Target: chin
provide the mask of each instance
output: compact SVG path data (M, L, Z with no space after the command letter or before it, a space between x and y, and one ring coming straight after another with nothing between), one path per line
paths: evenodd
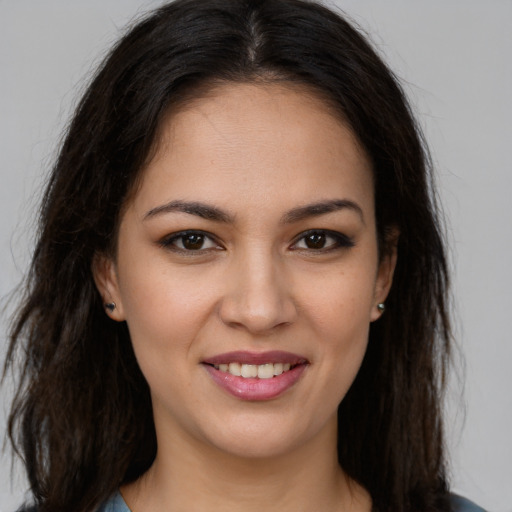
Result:
M292 443L289 437L283 436L269 435L268 432L263 433L251 432L249 433L245 432L238 437L232 437L229 439L220 439L215 441L215 447L226 455L242 459L261 460L277 458L287 455L300 445L300 443Z
M315 439L321 437L332 430L329 421L324 424L302 424L298 418L278 419L274 417L258 417L258 415L248 415L248 417L236 417L231 421L227 420L220 428L214 428L210 425L207 435L210 444L225 454L244 459L270 459L289 455L298 449L305 449Z

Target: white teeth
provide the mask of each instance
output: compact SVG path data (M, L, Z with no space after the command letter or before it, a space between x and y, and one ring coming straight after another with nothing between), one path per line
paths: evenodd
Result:
M235 363L229 363L227 372L228 371L231 374L237 376L241 376L241 366L239 363L233 362Z
M281 363L275 363L273 366L273 372L275 376L277 376L283 373L283 364Z
M274 373L274 365L270 363L269 364L259 365L257 368L257 374L258 378L263 379L268 379L273 377Z
M278 376L291 369L291 363L268 363L260 365L242 364L235 362L226 364L213 365L220 371L229 373L235 376L241 376L245 378L252 378L269 379L275 376Z
M254 378L258 376L258 366L255 365L243 364L241 366L241 376L247 378Z

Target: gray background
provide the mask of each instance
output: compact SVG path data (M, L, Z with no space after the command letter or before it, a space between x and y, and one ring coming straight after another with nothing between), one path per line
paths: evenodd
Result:
M507 328L512 311L512 226L510 210L512 123L512 0L339 0L335 3L371 34L371 38L403 81L431 144L438 175L438 183L448 218L454 281L454 310L457 339L466 360L465 373L454 378L447 406L453 488L494 512L512 511L512 383L512 342ZM130 19L161 2L144 0L0 0L0 297L15 287L27 265L33 234L34 217L45 175L70 111L85 83L87 75ZM13 511L22 498L25 485L20 468L16 466L11 480L9 454L0 457L0 512ZM2 388L3 405L0 409L0 433L4 428L4 413L10 392L8 384ZM5 347L6 316L0 319L0 347Z

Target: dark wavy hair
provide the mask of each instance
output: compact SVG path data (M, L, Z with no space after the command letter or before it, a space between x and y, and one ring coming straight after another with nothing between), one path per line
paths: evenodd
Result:
M18 370L18 385L9 420L9 436L26 466L31 489L41 512L86 512L94 509L122 484L136 479L150 467L157 451L149 389L135 359L126 325L109 320L93 280L91 266L97 253L113 254L122 210L153 153L161 121L169 111L218 84L228 82L263 83L278 81L298 84L316 92L350 126L371 159L374 175L377 228L381 251L387 251L390 229L399 229L398 260L385 315L371 326L369 346L357 378L339 407L338 455L342 468L370 492L376 512L449 511L440 404L451 346L447 299L448 277L442 230L433 187L430 161L421 135L397 80L358 30L339 15L317 3L303 0L178 0L159 8L134 26L114 47L92 80L71 121L49 181L40 212L38 237L21 307L13 321L5 370Z

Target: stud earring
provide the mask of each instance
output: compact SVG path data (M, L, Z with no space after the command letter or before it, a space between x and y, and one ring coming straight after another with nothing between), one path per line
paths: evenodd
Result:
M383 303L378 303L377 305L377 309L378 309L380 313L384 313L386 308L385 304Z
M104 303L105 310L106 309L111 312L113 312L115 310L116 306L115 302Z

